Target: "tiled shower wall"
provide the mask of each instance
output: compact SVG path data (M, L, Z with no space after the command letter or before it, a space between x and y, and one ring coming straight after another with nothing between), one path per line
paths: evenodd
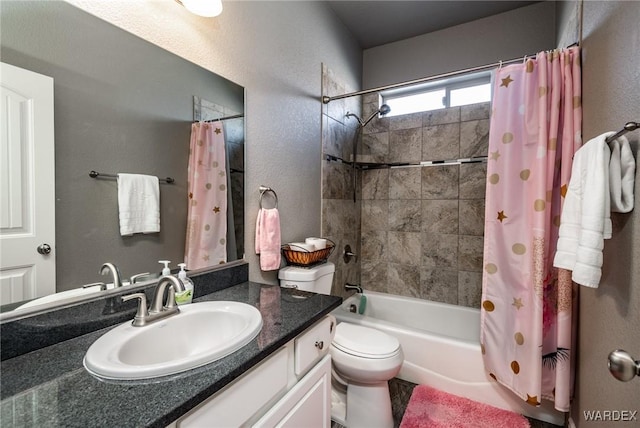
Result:
M479 308L481 291L486 164L482 163L416 168L379 169L359 171L355 182L357 201L353 201L354 180L351 165L323 160L322 177L322 235L336 242L336 249L329 259L337 265L332 293L345 297L344 282L360 284L366 289ZM487 155L490 104L485 103L395 117L375 118L366 126L358 146L357 161L382 163L456 159ZM329 154L350 162L353 154L353 145L357 120L345 117L349 111L365 118L378 109L378 95L373 95L337 100L322 106L323 156ZM323 64L322 94L333 95L352 92ZM343 249L348 243L359 258L346 264L342 257Z
M486 162L457 165L367 170L362 172L361 247L361 282L365 289L473 307L480 307L482 268ZM431 160L446 160L487 155L490 104L479 104L387 118L375 119L365 128L358 160L366 162L415 162ZM363 112L364 117L378 108L377 95L364 97Z
M345 245L349 245L354 253L360 254L360 196L357 197L357 203L353 200L354 184L351 165L334 162L329 162L323 159L322 176L322 235L336 243L336 247L329 259L337 266L331 293L345 297L350 293L346 293L343 287L345 282L360 283L360 258L345 263L342 255ZM358 96L346 99L333 101L322 106L322 147L323 157L328 154L349 161L353 151L353 142L357 123L356 119L346 117L347 111L361 115L361 101ZM354 91L339 80L333 72L323 65L322 72L322 95L336 95ZM356 179L360 180L359 173Z

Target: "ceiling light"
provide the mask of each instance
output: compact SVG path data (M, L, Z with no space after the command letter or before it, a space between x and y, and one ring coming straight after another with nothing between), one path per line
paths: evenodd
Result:
M221 0L175 0L181 4L189 11L194 14L205 17L213 17L217 16L221 13L223 8Z

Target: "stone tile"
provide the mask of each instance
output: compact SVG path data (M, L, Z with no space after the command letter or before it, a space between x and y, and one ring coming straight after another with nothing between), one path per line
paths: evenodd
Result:
M389 381L389 388L391 400L393 420L394 420L394 427L399 427L414 389L416 384L396 378L394 378Z
M454 123L427 127L423 128L423 135L421 161L445 160L456 159L460 156L460 124Z
M361 100L362 104L373 104L378 105L380 102L380 95L376 92L375 92L363 95Z
M460 165L459 196L462 199L484 199L486 191L486 179L487 163L469 163Z
M455 123L460 121L460 107L451 107L453 108L434 110L423 113L423 125L426 126L437 125L449 123Z
M413 232L417 232L421 231L421 200L389 200L389 231Z
M354 262L353 260L349 263L345 263L342 254L342 250L347 243L357 255L360 251L359 244L360 238L359 229L352 232L345 232L338 236L333 236L321 235L330 239L335 243L336 247L329 257L329 261L335 264L336 269L332 286L331 293L342 297L346 297L352 293L346 291L343 286L345 282L356 283L360 283L360 260Z
M361 221L359 205L355 204L352 200L332 199L322 199L322 231L325 236L338 236L345 232L349 232L357 228Z
M378 231L384 231L388 230L389 220L388 222L389 214L389 202L386 200L364 200L362 203L362 208L361 213L362 221L361 228L363 232Z
M482 272L483 248L483 236L477 236L459 235L458 269L462 271L478 272Z
M459 233L463 235L484 236L485 203L484 199L477 199L473 200L459 200Z
M487 156L488 152L489 128L489 119L484 120L477 120L460 123L460 157Z
M381 132L377 133L366 134L362 136L362 142L359 152L363 157L358 156L358 160L363 162L380 163L387 163L389 156L389 132Z
M389 263L388 268L388 277L387 292L391 294L419 298L421 295L420 280L420 266L411 266Z
M389 131L400 130L405 129L418 128L422 127L422 119L423 113L415 113L409 114L389 117Z
M375 231L366 231L362 233L361 242L361 249L360 251L362 260L371 261L387 261L388 257L387 253L388 241L387 230L377 230Z
M389 169L376 169L372 170L366 170L362 171L362 200L368 200L374 199L381 200L385 200L389 198Z
M416 162L421 156L423 147L422 138L422 128L413 128L411 129L407 129L389 132L389 162Z
M430 269L423 267L421 270L421 281L422 297L432 301L454 304L458 303L458 270Z
M458 305L479 309L480 307L482 292L482 272L476 272L458 271Z
M421 265L426 268L430 269L441 268L453 270L457 269L458 263L458 234L422 233L422 256Z
M414 232L388 232L388 257L390 262L404 265L419 266L421 259L421 234Z
M488 101L484 103L480 103L463 106L460 107L461 111L461 115L460 120L463 121L475 120L488 119L490 118L491 105Z
M459 213L458 200L422 200L422 231L433 233L458 234L458 217Z
M421 170L422 190L422 199L458 199L458 193L459 169L457 165L448 165L446 166L434 166L419 168ZM417 168L405 168L413 170Z
M322 91L323 95L333 96L345 93L345 87L339 80L334 72L323 64L322 73ZM326 105L326 114L330 117L341 122L343 121L345 113L344 109L345 103L340 100L335 100Z
M334 162L324 161L322 171L322 199L348 199L352 198L354 188L353 177L353 172L351 167L345 164Z
M388 274L388 263L377 261L367 261L363 260L361 263L361 284L365 289L380 292L387 292Z
M398 168L398 169L389 169L389 199L419 199L421 194L421 170L429 168ZM456 186L456 193L457 191L457 184Z

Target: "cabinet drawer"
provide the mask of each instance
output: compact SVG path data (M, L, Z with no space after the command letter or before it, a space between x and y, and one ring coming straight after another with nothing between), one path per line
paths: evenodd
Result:
M243 425L261 408L281 391L287 388L288 354L287 349L283 348L237 381L221 391L180 419L176 426L180 428L207 427L219 426L230 427Z
M328 315L317 323L307 331L295 339L295 346L294 344L295 355L294 359L295 363L295 375L299 376L304 373L313 365L329 352L329 348L335 333L336 320L333 316Z

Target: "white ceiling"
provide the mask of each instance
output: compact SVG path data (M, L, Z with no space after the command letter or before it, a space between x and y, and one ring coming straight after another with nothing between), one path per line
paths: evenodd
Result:
M338 17L353 34L363 49L369 48L413 37L497 14L532 4L538 1L513 1L509 0L497 1L461 1L457 0L441 1L422 0L406 1L372 1L328 0L328 4Z

